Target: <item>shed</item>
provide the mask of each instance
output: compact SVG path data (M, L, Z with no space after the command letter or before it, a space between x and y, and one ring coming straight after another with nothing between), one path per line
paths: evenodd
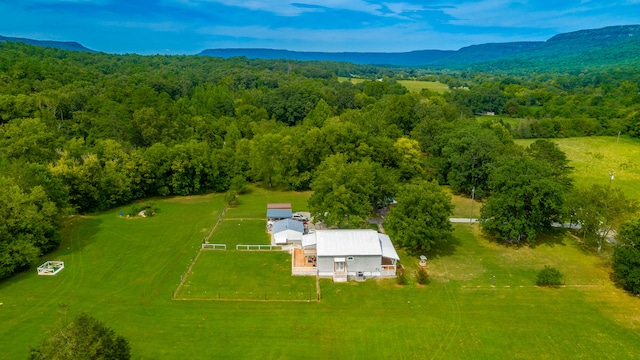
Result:
M274 222L272 228L272 233L273 243L277 245L289 244L294 243L301 243L303 238L304 230L305 232L304 225L302 222L291 219L285 219Z
M287 219L292 217L292 210L290 209L268 209L267 212L267 218L270 220L276 220Z
M292 209L291 203L268 203L267 205L267 209Z

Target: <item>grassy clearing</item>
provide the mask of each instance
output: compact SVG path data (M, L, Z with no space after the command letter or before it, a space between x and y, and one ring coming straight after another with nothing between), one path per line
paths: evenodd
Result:
M161 210L155 218L123 220L117 216L119 209L89 217L75 218L65 229L61 249L46 258L66 261L66 268L55 277L37 276L35 269L0 283L0 353L3 359L24 359L29 346L38 344L45 336L43 329L54 321L57 304L67 303L73 311L87 311L130 340L134 359L235 358L259 358L304 359L345 357L375 359L403 358L482 359L635 358L640 351L640 301L616 288L609 282L607 269L598 258L584 253L563 235L551 236L534 248L509 248L486 240L477 233L477 225L458 224L454 233L456 240L449 252L430 258L427 269L432 283L424 287L411 282L402 288L393 279L335 284L328 280L321 280L322 302L171 301L172 294L222 207L222 196L197 197L155 200ZM225 287L231 292L289 286L297 291L313 288L313 278L287 276L289 263L286 254L261 252L205 251L194 267L187 294L195 297ZM555 266L566 275L566 288L544 289L534 286L535 274L545 265ZM258 192L244 196L238 211L247 203L263 216L266 194ZM418 261L401 252L402 261L411 274ZM299 194L275 192L275 201L286 202ZM224 220L222 224L234 225L233 220Z
M291 203L293 212L308 210L307 201L311 194L310 191L303 192L279 191L274 191L254 186L248 186L249 191L245 194L239 196L239 206L228 209L225 218L266 219L266 209L267 203Z
M610 184L621 188L629 198L640 200L640 144L640 140L621 136L618 142L617 137L581 137L579 138L549 139L560 147L566 154L574 168L573 177L577 186L589 186L595 184L608 185L610 181L610 172L614 171L614 179ZM527 146L535 140L516 140L519 145Z
M476 200L473 201L473 207L472 204L472 199L469 197L458 195L453 194L449 186L442 186L442 189L451 196L452 204L454 205L454 209L452 217L456 217L467 218L471 216L475 218L480 217L480 209L483 203Z
M440 82L427 81L409 80L397 80L401 84L411 92L419 92L423 89L428 89L440 93L448 92L449 90L448 85ZM340 77L337 79L341 82L351 82L355 84L361 83L370 79Z
M248 251L203 251L200 255L187 280L176 297L192 299L241 299L264 300L304 300L309 299L311 293L315 299L315 277L291 277L291 255L286 252L276 251L267 252L263 251L256 252Z
M209 243L226 244L228 250L235 249L237 244L269 244L270 240L269 235L266 231L266 220L223 219L219 224L209 240Z
M409 90L409 91L414 92L419 92L424 89L426 89L440 93L448 92L449 90L448 85L443 83L430 81L403 80L397 81Z

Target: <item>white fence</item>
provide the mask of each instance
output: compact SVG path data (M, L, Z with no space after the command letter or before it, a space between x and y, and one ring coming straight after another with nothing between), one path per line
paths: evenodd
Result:
M396 274L396 265L382 265L381 277L382 276L395 276Z
M282 246L278 245L274 245L254 244L239 244L237 245L236 246L236 250L255 251L282 251Z
M317 268L313 267L298 267L292 266L292 274L295 275L312 276L316 276L318 272Z
M48 261L38 267L37 269L38 275L55 275L63 269L64 269L64 262L60 261Z
M226 244L219 244L207 243L203 243L202 245L202 249L205 250L226 250Z

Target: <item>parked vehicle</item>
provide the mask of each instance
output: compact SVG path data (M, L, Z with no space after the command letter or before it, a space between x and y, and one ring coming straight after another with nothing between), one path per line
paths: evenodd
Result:
M300 221L306 222L309 220L306 217L301 214L297 213L295 213L292 215L292 219Z

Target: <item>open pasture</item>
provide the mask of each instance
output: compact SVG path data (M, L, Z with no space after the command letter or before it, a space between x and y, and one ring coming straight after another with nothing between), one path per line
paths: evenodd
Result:
M419 92L424 89L426 89L440 93L443 93L449 91L448 85L440 82L429 81L409 80L399 80L397 81L411 92ZM356 78L338 77L339 81L342 82L349 81L355 84L361 83L371 79Z
M25 359L29 346L36 346L46 335L44 329L55 321L57 304L68 304L72 312L84 311L103 321L131 342L133 359L235 358L294 359L336 358L399 359L429 358L434 359L556 359L560 358L609 359L635 358L640 351L640 300L612 286L607 269L598 258L584 253L561 233L550 237L534 248L513 248L490 242L477 233L477 225L457 224L454 244L446 251L429 257L427 268L431 282L426 287L411 283L400 288L393 279L335 284L330 280L321 280L322 301L318 302L220 301L189 301L171 300L175 290L223 207L222 194L196 197L155 200L160 211L154 218L119 219L119 209L71 220L65 229L61 248L46 258L65 261L65 269L54 277L38 276L34 269L0 283L0 353L3 359ZM192 296L224 288L228 291L242 291L249 287L262 289L280 286L302 291L315 291L315 279L287 276L290 264L286 253L221 251L208 250L194 266L190 291ZM246 204L252 209L248 218L263 216L266 201L304 203L300 194L263 191L241 196L238 214ZM555 266L565 274L566 287L546 290L533 285L536 272L545 265ZM419 261L399 252L410 277ZM238 217L230 209L221 223L233 225Z
M627 197L640 200L640 140L623 136L619 138L611 136L603 136L599 137L588 137L553 139L548 139L558 145L561 150L565 152L570 161L570 165L574 167L572 176L577 186L590 186L594 184L599 184L605 186L611 185L621 188ZM527 146L535 140L515 140L520 145ZM610 174L614 174L613 180L610 179Z
M426 89L440 93L448 92L449 88L447 84L431 81L406 80L399 80L398 82L408 89L409 91L414 92L419 92L424 89Z

